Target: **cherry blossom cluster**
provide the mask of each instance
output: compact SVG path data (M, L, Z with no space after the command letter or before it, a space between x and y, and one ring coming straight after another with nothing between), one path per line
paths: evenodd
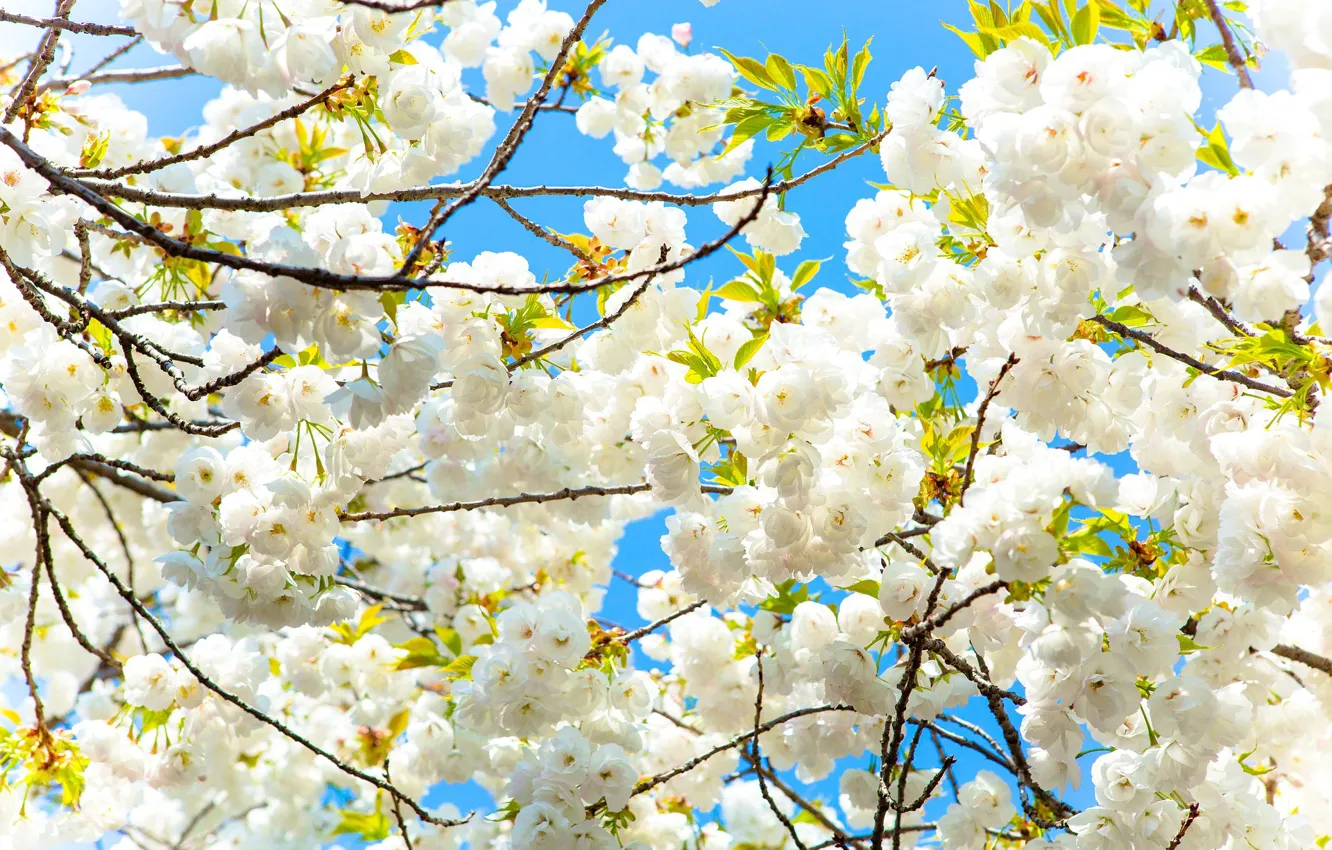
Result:
M122 2L114 24L63 0L0 14L0 552L0 847L310 848L352 839L375 850L883 850L1311 848L1332 839L1332 513L1332 290L1321 285L1332 251L1332 12L1301 0L1183 1L1162 12L1103 0L971 6L975 28L954 28L977 58L965 82L919 66L874 78L868 47L762 59L690 50L693 27L592 38L603 1ZM509 184L503 174L534 128L601 139L627 171L622 186ZM192 75L220 83L194 131L167 139L103 85ZM495 206L519 234L502 250L481 250L458 225L475 206ZM858 162L875 181L860 199L818 192L820 175ZM837 258L811 257L805 224L831 215L847 235ZM661 516L661 569L644 570L626 529ZM139 38L180 65L120 71ZM572 218L528 217L527 198L565 197ZM95 65L72 64L73 41L115 44ZM491 798L470 812L450 792L467 782ZM1281 50L1290 78L1265 66Z

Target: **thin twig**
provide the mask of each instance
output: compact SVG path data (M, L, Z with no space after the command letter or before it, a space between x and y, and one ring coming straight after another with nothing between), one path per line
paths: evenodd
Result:
M587 486L579 488L567 488L549 493L494 497L472 501L408 508L401 508L378 512L366 512L343 514L340 518L342 522L379 521L399 517L412 517L426 514L468 511L491 507L510 507L523 504L535 504L592 497L606 497L618 495L631 495L651 491L651 485L647 483L607 486ZM701 485L703 493L728 494L733 488L714 485Z
M1166 850L1178 850L1188 830L1199 815L1200 811L1200 804L1196 802L1189 805L1188 812L1182 823L1177 833L1172 840L1167 846Z
M966 461L964 475L958 503L963 505L966 493L974 480L974 465L979 449L982 432L988 407L998 393L1000 384L1018 361L1016 354L1010 354L998 374L991 382L987 392L978 406L976 423L971 434L970 448Z

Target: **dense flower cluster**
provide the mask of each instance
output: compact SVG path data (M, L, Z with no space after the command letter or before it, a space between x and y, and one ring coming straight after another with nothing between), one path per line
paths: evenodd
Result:
M974 77L950 89L936 72L909 68L879 96L865 80L870 51L829 50L822 67L691 50L691 24L621 44L588 28L604 0L565 10L544 1L427 3L122 0L117 25L88 23L64 0L54 10L0 10L0 630L0 850L88 843L192 850L318 847L348 835L374 850L813 850L820 847L1073 850L1294 850L1332 838L1332 604L1332 288L1316 285L1332 253L1332 11L1300 0L1253 2L1247 23L1213 0L1177 4L1172 31L1133 3L974 4ZM497 180L536 122L564 122L628 166L623 187L506 185ZM225 84L186 137L165 140L100 84L199 73ZM108 73L65 79L57 48L73 38L142 38L181 67ZM474 203L494 205L569 260L547 271L516 250L479 251L448 224ZM850 286L818 286L801 216L844 218ZM664 511L666 570L615 569L627 526ZM878 156L873 197L817 196L820 174ZM537 195L578 195L582 219L538 223L513 207ZM1263 50L1283 50L1291 81L1255 89L1249 72ZM641 629L606 599L615 580L631 586ZM449 794L468 782L494 802L468 815ZM768 175L747 173L761 145L783 146ZM1202 93L1228 83L1219 66L1242 83L1207 114ZM420 203L419 225L394 222L399 204Z

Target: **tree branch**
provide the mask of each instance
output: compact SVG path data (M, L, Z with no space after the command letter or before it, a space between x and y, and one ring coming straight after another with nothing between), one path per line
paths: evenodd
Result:
M1102 315L1095 315L1090 320L1124 337L1131 338L1168 357L1191 367L1215 379L1233 382L1251 389L1289 399L1294 394L1285 388L1269 385L1232 370L1221 369L1209 365L1189 355L1174 350L1164 345L1150 335L1109 319Z

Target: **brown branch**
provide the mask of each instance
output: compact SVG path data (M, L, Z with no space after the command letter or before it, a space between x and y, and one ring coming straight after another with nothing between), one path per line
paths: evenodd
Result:
M119 486L161 503L178 501L179 497L175 493L135 477L123 474L113 466L103 463L99 456L86 455L67 459L64 463L70 467L102 477ZM0 411L0 433L17 438L26 424L26 420L8 411ZM120 465L134 466L119 461Z
M442 209L437 206L426 223L419 239L404 259L401 269L402 276L410 275L427 245L454 214L474 202L507 166L533 125L537 109L546 99L557 77L563 73L566 58L580 39L596 12L607 0L590 0L583 14L565 36L536 93L526 101L523 109L480 176L452 203Z
M128 602L159 636L167 647L181 663L202 685L222 699L259 721L273 728L295 743L328 761L343 772L390 794L413 810L422 821L443 827L452 827L467 822L473 815L457 820L441 819L433 816L416 801L385 780L367 773L341 760L335 755L323 749L278 720L257 709L218 685L190 660L162 624L138 599L77 533L69 519L51 504L43 500L43 506L57 522L68 537L84 555L112 584L119 595Z
M82 452L74 454L63 460L52 464L36 476L36 480L40 481L52 474L62 466L71 465L76 461L86 461L132 473L151 480L165 482L174 482L175 478L174 473L165 473L127 461L108 457L99 453ZM82 471L90 471L87 464L83 464Z
M1225 52L1229 63L1236 72L1240 87L1246 89L1253 89L1254 85L1248 70L1245 59L1241 54L1233 34L1226 20L1217 0L1203 0L1207 7L1210 18L1219 30Z
M45 720L42 700L38 692L38 688L31 664L31 653L36 621L36 610L39 598L43 561L43 556L39 546L35 555L30 584L29 600L20 651L20 666L26 682L29 693L34 703L35 726L39 730L45 730ZM30 497L34 526L38 525L43 511Z
M654 622L615 638L618 642L628 644L677 619L707 605L706 601L700 600L674 612Z
M822 826L833 834L830 844L845 848L850 844L861 846L868 840L870 836L856 837L848 834L815 804L796 791L769 767L756 766L746 753L746 759L754 768L756 775L763 777L814 819Z
M57 606L66 625L75 639L83 649L98 658L100 662L99 669L120 671L122 664L110 654L110 650L97 647L78 626L57 581L49 551L49 535L44 533L48 550L46 560L46 571ZM47 522L44 516L43 525Z
M24 78L12 93L13 99L0 122L0 124L9 124L27 104L28 100L37 93L36 85L54 59L56 47L60 37L61 27L48 23L46 31ZM55 20L59 21L67 18L76 0L57 0Z
M233 132L213 143L171 156L147 160L131 165L115 169L93 169L71 170L65 172L72 177L91 177L103 179L112 179L159 170L174 164L207 158L240 140L253 136L282 122L296 117L321 104L333 95L352 86L355 81L351 76L325 89L316 95L279 112L253 125Z
M533 362L563 348L572 342L595 330L608 328L628 311L643 295L655 279L655 274L644 279L618 308L600 319L578 329L563 338L531 352L519 358L508 366L510 372L529 363ZM669 251L664 245L658 258L658 264L665 263Z
M378 588L359 580L342 576L335 576L333 579L334 583L353 589L372 598L396 603L396 610L427 611L428 607L424 600L418 597L395 593Z
M77 473L93 494L102 509L120 544L126 564L126 584L131 594L137 596L135 585L135 563L128 540L110 504L86 473ZM138 637L142 651L148 653L148 643L135 609L131 608L130 613L131 622Z
M126 364L126 370L136 391L148 406L178 429L192 435L210 437L218 437L240 426L240 422L232 422L222 425L209 425L205 426L193 424L174 412L167 409L161 400L149 391L139 371L132 346L126 345L121 340Z
M1017 773L1014 765L998 751L997 744L993 750L950 730L940 727L934 722L920 720L916 718L909 718L908 722L914 725L924 726L934 735L974 751L1003 769L1011 773Z
M673 768L642 780L636 785L632 793L635 797L677 777L692 770L700 764L723 752L744 744L756 734L764 732L797 718L830 711L855 711L852 707L843 705L802 708L782 715L761 725L757 730L745 732Z
M48 180L54 193L67 193L82 200L129 231L147 240L168 254L237 269L255 271L274 276L289 277L313 286L345 290L402 291L432 287L456 288L481 293L487 292L518 295L537 293L578 293L592 290L609 284L626 282L682 268L715 252L732 237L732 233L702 247L688 256L639 270L581 283L569 283L540 287L515 287L505 284L478 284L465 282L412 279L401 273L375 277L337 274L321 268L296 267L257 261L251 258L199 247L170 237L156 228L133 217L95 192L79 180L67 177L5 128L0 126L0 141L15 151L26 165ZM155 411L163 412L149 400Z
M1251 337L1255 335L1254 331L1235 317L1213 296L1205 295L1194 285L1190 285L1188 292L1188 299L1204 307L1215 318L1236 336Z
M543 228L514 209L503 197L495 196L486 196L507 214L532 234L553 246L567 251L573 254L579 261L591 264L596 261L577 246L553 232Z
M226 309L226 302L214 300L202 301L170 301L141 304L119 310L107 311L107 315L116 319L121 319L143 314L172 311L179 312L209 311Z
M874 542L873 548L883 547L889 543L894 543L920 561L933 574L939 574L941 570L928 555L900 534L893 532L888 532Z
M0 22L20 24L75 33L99 36L138 36L137 32L133 27L108 25L86 22L73 22L59 18L40 19L7 11L0 9Z
M151 68L97 73L81 77L69 77L49 80L40 84L37 88L38 92L65 88L76 82L85 81L93 85L117 83L137 83L179 78L194 75L199 73L190 67L176 65Z
M342 4L350 6L358 6L390 13L408 12L431 7L440 7L446 4L451 0L413 0L404 4L384 2L380 0L337 0Z
M961 600L930 618L925 619L913 626L908 627L902 631L902 641L908 642L919 636L939 628L955 615L969 606L981 597L995 593L1008 587L1008 582L1004 580L997 580L974 590Z
M1284 388L1269 385L1232 370L1222 369L1209 365L1191 356L1167 347L1150 335L1134 329L1101 315L1095 315L1090 320L1124 337L1131 338L1168 357L1191 367L1215 379L1233 382L1257 391L1264 392L1284 398L1292 397L1292 392Z
M1332 660L1296 646L1282 644L1278 644L1270 650L1275 655L1298 662L1332 676Z
M618 495L631 495L651 491L651 485L647 483L607 486L587 486L580 488L567 488L549 493L494 497L467 502L461 502L412 508L401 508L380 512L365 512L341 515L342 522L357 522L371 520L381 521L397 517L411 517L432 513L444 513L474 510L491 507L509 507L522 504L535 504L590 497L606 497ZM733 488L715 485L701 485L703 493L728 494Z
M73 229L76 241L79 247L79 265L80 263L77 291L81 294L86 293L93 272L92 252L88 234L87 221L80 219L76 221Z
M79 79L87 79L115 61L143 42L144 38L143 34L137 34L133 38L102 58L80 76Z
M119 184L92 181L84 184L98 194L161 207L257 212L280 211L302 207L365 202L379 200L406 202L460 197L468 185L428 185L388 191L364 193L355 189L292 193L262 197L227 197L215 195L168 193ZM517 186L500 184L490 186L481 193L486 196L510 199L529 197L606 197L645 202L659 202L681 206L705 206L757 196L763 192L762 186L738 190L723 189L709 194L687 194L596 186ZM887 137L885 132L793 178L772 183L771 193L780 195L862 154Z
M191 401L196 401L222 389L239 384L248 376L270 364L284 353L276 345L247 366L198 387L191 387L172 359L202 366L202 360L166 350L151 340L125 329L116 318L77 292L48 280L42 274L29 270L22 270L29 281L42 290L69 304L81 313L95 318L120 341L128 360L131 346L150 359L170 377L176 389Z
M949 665L974 683L982 695L1008 701L1019 706L1027 704L1025 698L1018 694L998 687L973 667L964 659L952 652L943 641L932 637L919 639L924 649L940 657Z
M1332 237L1329 232L1332 227L1332 184L1324 188L1324 199L1310 217L1306 230L1307 236L1306 253L1310 261L1311 268L1305 280L1312 285L1315 278L1314 268L1320 263L1332 256ZM1325 335L1329 329L1324 329Z
M769 791L767 780L763 769L760 748L760 728L762 720L762 712L764 685L763 660L764 648L759 647L756 654L757 690L754 711L753 733L751 737L751 750L747 757L756 770L760 792L770 810L785 828L798 850L808 850L807 846L803 843L790 819L779 807Z
M408 831L401 809L401 802L395 795L392 799L392 809L406 850L415 850L413 843ZM385 755L384 764L384 770L385 780L391 782L390 767L389 768L390 755Z
M924 641L917 639L911 642L898 688L899 693L891 722L885 723L880 746L881 757L877 805L874 820L874 848L881 848L883 839L887 812L891 803L895 809L893 838L895 850L900 846L901 804L902 791L899 790L898 800L892 802L886 786L892 780L891 771L897 764L898 755L904 740L909 700L918 683L918 675L923 658ZM949 577L950 571L935 569L935 581L928 596L924 619L928 620L935 608L944 584ZM914 756L915 745L919 738L918 731L907 761L901 766L902 774L899 789L904 788L905 774L910 768L910 757Z

